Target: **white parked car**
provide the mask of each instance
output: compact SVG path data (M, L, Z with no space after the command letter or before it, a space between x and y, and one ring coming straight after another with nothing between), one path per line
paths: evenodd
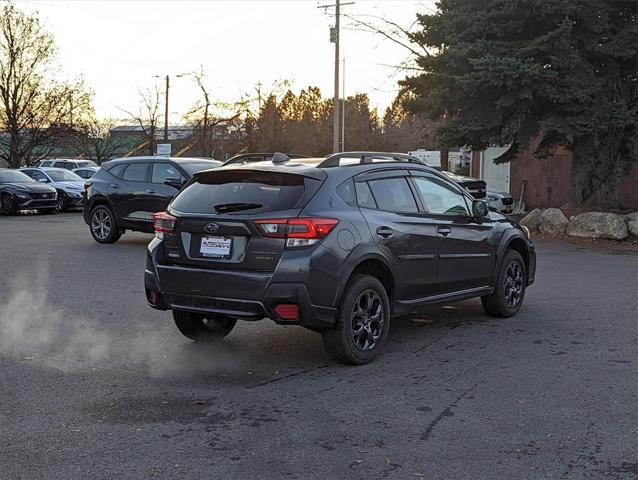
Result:
M48 167L63 168L69 170L80 168L89 167L99 167L95 162L91 160L71 159L48 159L40 162L39 167Z
M500 192L492 191L488 189L487 192L487 197L490 209L502 213L507 214L511 214L513 211L513 206L514 200L511 194L504 192Z
M38 182L45 183L55 188L58 194L57 199L57 211L63 211L72 208L79 208L83 206L83 194L85 180L69 170L61 168L43 167L26 167L19 170Z

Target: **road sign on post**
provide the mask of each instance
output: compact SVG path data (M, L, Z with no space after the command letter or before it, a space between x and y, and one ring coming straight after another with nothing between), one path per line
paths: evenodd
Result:
M171 154L171 145L170 143L167 143L163 144L157 144L156 149L156 155L159 156L165 156L169 157Z

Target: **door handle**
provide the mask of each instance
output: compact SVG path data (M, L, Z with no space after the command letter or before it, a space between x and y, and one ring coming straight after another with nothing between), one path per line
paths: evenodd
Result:
M437 232L439 235L446 236L451 233L451 228L449 227L438 227L437 230Z
M109 187L115 189L119 188L118 185L112 183L112 184L109 185Z
M146 189L145 192L151 194L155 193L155 190L151 189Z
M392 229L386 226L382 226L377 228L376 233L380 236L386 238L390 237L393 233Z

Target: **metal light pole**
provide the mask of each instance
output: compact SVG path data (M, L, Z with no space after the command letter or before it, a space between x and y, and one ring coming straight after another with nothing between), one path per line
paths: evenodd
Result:
M163 138L164 142L168 142L168 122L169 108L168 104L169 98L169 75L166 75L165 80L165 99L164 132L164 136Z

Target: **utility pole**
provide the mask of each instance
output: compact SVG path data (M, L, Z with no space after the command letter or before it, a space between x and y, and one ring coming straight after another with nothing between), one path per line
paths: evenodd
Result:
M333 138L333 153L336 153L340 151L339 144L339 99L339 53L340 21L340 0L336 0L335 9L335 41L334 39L335 47L335 61L334 84L334 115Z
M345 151L345 131L346 109L346 103L345 84L346 60L344 57L343 61L342 74L342 95L343 99L342 104L341 130L341 151Z
M262 84L259 80L256 86L256 90L258 98L258 111L261 112L262 104Z
M339 0L335 0L335 4L329 5L321 5L316 8L335 8L335 24L330 33L330 41L335 44L334 77L334 93L333 108L334 112L333 135L333 152L336 153L340 151L339 141L340 139L340 108L339 79L340 31L340 7L343 5L350 5L355 3L353 2L349 2L343 3Z
M169 108L168 104L169 96L169 75L166 75L165 80L166 84L165 85L165 98L164 133L164 139L163 137L164 142L168 142L168 122Z

